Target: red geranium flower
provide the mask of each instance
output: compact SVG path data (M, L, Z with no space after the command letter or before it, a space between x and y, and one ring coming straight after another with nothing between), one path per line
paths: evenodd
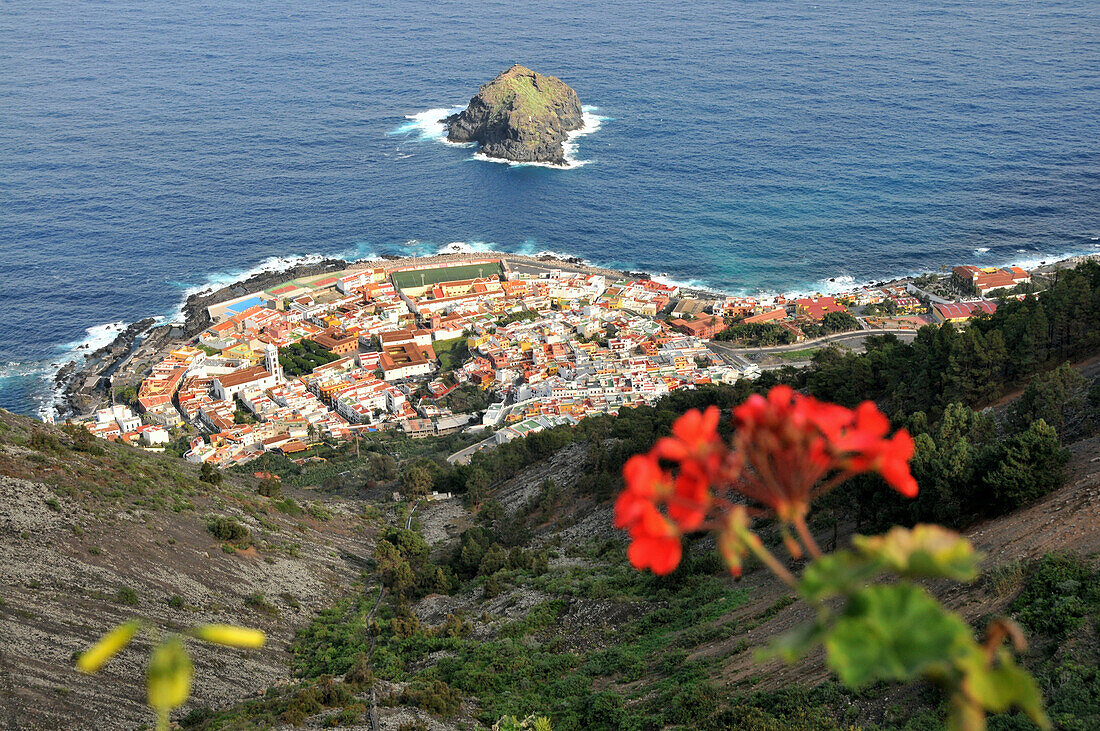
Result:
M681 555L680 533L700 528L711 502L710 487L726 454L726 448L716 432L720 412L713 406L705 412L688 411L672 425L672 436L660 440L649 453L632 457L623 467L626 488L616 500L614 526L630 531L632 540L629 555L632 564L639 568L647 567L659 574L669 573L678 565ZM679 465L675 475L661 466L662 459Z
M856 474L871 471L879 472L890 485L906 496L914 497L917 488L908 467L913 445L908 433L901 430L888 439L889 422L872 402L864 402L853 410L802 395L785 386L776 386L765 398L755 394L733 412L738 429L734 447L744 454L747 468L733 489L770 508L784 521L796 521L805 515L811 499ZM822 482L830 474L834 479Z
M721 546L732 571L740 571L731 526L770 509L782 522L796 525L805 545L816 551L804 520L811 499L858 473L876 471L897 491L911 498L918 490L907 463L913 454L913 441L904 429L888 437L889 421L871 401L850 409L799 394L786 386L776 386L765 396L754 395L732 412L737 429L731 450L718 435L719 411L713 406L703 412L691 409L673 423L670 436L660 439L648 453L632 457L623 468L626 488L616 501L614 525L629 532L632 540L629 555L632 564L661 574L673 571L681 557L680 534L708 527L721 529ZM738 493L759 506L738 505L722 496ZM708 517L717 505L726 517L707 524ZM799 545L786 533L791 548ZM661 465L672 463L672 471Z
M668 472L662 469L656 456L651 453L633 456L624 466L625 489L617 498L614 510L614 526L628 531L633 541L627 554L633 566L640 569L649 568L658 574L668 574L678 565L681 555L679 532L666 516L661 513L657 506L673 493L673 478Z

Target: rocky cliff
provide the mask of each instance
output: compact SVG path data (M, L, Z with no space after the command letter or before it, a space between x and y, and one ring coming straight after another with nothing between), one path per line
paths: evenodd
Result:
M564 145L569 132L583 127L582 110L576 92L562 81L552 76L545 76L523 66L516 64L480 88L465 110L448 118L448 140L455 142L476 142L486 156L520 162L542 162L557 165L566 165Z

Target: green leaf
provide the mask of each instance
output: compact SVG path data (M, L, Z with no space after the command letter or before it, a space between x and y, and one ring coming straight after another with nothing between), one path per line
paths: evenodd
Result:
M147 683L148 705L164 717L172 710L182 705L190 695L193 673L193 667L186 651L178 638L172 638L160 644L154 649L147 672Z
M758 659L763 660L777 657L789 663L796 661L805 655L821 642L824 632L824 628L818 621L800 626L789 632L785 633L769 644L766 649L757 652Z
M844 613L827 633L824 641L829 665L847 686L858 687L877 680L908 680L924 673L945 674L952 663L953 657L975 645L971 630L960 618L948 612L921 588L908 584L870 586L853 595Z
M804 569L798 588L799 592L806 601L813 603L841 594L847 594L857 590L869 579L881 570L881 563L877 558L862 556L853 552L841 550L821 557L815 560Z
M963 657L959 663L964 675L961 685L962 693L970 700L990 712L998 713L1017 707L1025 713L1042 729L1050 728L1050 722L1043 709L1041 694L1032 676L1016 663L1009 652L1002 650L997 653L997 665L990 667L980 649Z
M898 526L881 536L857 536L852 540L857 549L865 556L878 559L891 569L904 576L915 577L944 577L964 581L972 581L977 575L978 556L969 541L958 534L937 525L921 524L910 529Z

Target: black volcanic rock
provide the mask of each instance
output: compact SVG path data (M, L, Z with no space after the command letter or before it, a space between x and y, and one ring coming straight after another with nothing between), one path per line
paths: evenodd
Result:
M492 81L482 86L464 111L447 119L448 139L454 142L478 142L482 153L490 157L519 162L541 162L559 165L566 165L563 145L570 131L580 129L583 125L581 105L575 91L557 78L543 75L517 64L502 73Z

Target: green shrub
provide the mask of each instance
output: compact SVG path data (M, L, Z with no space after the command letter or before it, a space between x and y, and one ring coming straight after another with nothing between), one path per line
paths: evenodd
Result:
M370 661L366 653L360 653L356 657L352 666L345 675L344 682L350 686L362 690L367 689L374 685L376 679L371 667Z
M331 675L324 675L319 678L315 688L319 700L324 707L337 707L344 706L351 702L352 698L351 692L345 684L335 681Z
M1078 557L1062 554L1047 554L1028 572L1023 590L1010 607L1019 622L1033 632L1039 632L1060 638L1081 624L1087 617L1100 615L1100 572L1094 571Z
M357 725L360 720L366 711L365 705L361 703L355 703L344 708L338 713L326 719L326 723L331 726L346 726Z
M57 452L61 447L60 442L56 436L43 430L35 429L31 434L28 441L28 445L33 449L43 452Z
M256 489L259 495L271 498L278 498L281 494L281 481L273 478L268 478L261 481Z
M300 688L289 701L286 708L281 715L282 721L298 727L309 717L320 713L323 709L316 688Z
M1020 561L1016 560L990 569L983 578L986 584L997 597L1004 597L1010 595L1020 588L1024 580L1024 568Z
M989 504L994 507L990 514L1006 513L1033 502L1059 487L1064 481L1068 452L1062 448L1057 432L1042 419L1030 423L1026 430L999 442L993 450L990 468L985 471L982 477L982 483L988 490Z
M307 504L306 510L311 516L320 521L327 522L332 519L332 514L328 511L318 502L311 502Z
M397 699L400 704L416 706L436 716L453 716L461 709L461 697L457 691L441 680L431 680L429 681L415 681L398 694Z
M245 606L269 615L274 615L278 614L278 609L274 605L267 601L263 593L259 592L254 592L245 598Z
M291 498L288 497L284 499L271 502L273 506L278 511L293 517L298 517L304 514L303 509Z
M207 526L207 530L217 539L223 541L232 542L241 541L249 537L249 530L244 526L232 518L222 516L218 516L208 521Z
M136 590L129 587L123 587L118 590L116 598L119 603L129 606L135 606L139 604L139 596Z
M200 470L200 480L212 485L219 485L222 480L222 475L220 471L209 462L204 462Z

